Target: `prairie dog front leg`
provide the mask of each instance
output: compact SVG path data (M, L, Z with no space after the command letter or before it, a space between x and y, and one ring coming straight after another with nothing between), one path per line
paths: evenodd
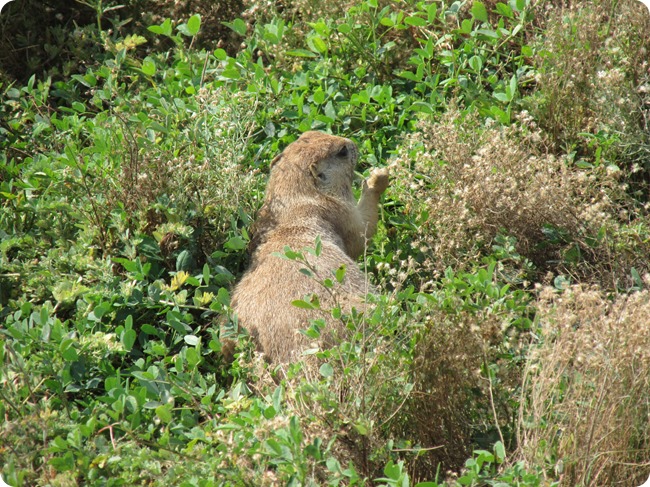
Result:
M389 171L385 168L379 168L372 171L369 178L364 181L362 187L362 194L357 206L359 210L365 230L365 241L370 240L376 231L378 216L378 205L381 195L388 186L389 178Z

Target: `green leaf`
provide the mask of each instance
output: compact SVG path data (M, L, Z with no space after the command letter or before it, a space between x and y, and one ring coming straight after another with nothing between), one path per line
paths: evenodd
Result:
M490 39L499 39L500 35L495 31L491 29L478 29L476 32Z
M570 247L564 252L563 257L566 261L575 264L579 262L583 258L579 247L575 244Z
M479 1L475 1L472 6L471 11L472 16L477 20L481 22L488 22L488 14L485 5Z
M234 236L227 241L223 246L227 249L237 251L245 249L248 243L240 236Z
M641 289L643 288L644 284L643 280L638 272L635 267L630 268L630 273L635 283L635 285Z
M427 26L428 24L427 20L417 16L408 16L404 19L404 23L411 26L422 27Z
M143 382L149 382L156 379L156 376L152 373L150 372L134 371L130 374L134 377Z
M187 26L188 25L184 23L177 25L176 29L182 34L189 37L192 37L192 35L189 30Z
M408 478L408 474L403 473L404 467L403 461L400 461L396 464L392 463L394 462L390 460L384 469L384 473L388 480L392 480L391 484L402 487L408 487L409 483Z
M424 102L419 101L415 102L409 106L409 110L416 112L424 113L429 114L433 114L434 112L433 106L431 104Z
M142 332L148 335L156 336L160 335L158 329L153 326L149 324L143 324L140 328Z
M191 35L194 36L199 32L201 24L201 18L199 14L195 14L188 20L187 25L188 30Z
M477 55L474 55L469 59L468 63L473 70L478 73L481 71L483 65L483 61L481 57Z
M337 115L332 102L330 100L325 106L324 111L325 115L334 122L337 118Z
M191 346L195 346L199 344L200 342L200 338L194 335L184 335L184 340L187 344Z
M191 252L187 250L183 250L183 251L179 253L176 263L176 270L179 271L183 270L188 272L194 265L194 260Z
M512 75L509 85L509 92L510 100L512 100L516 94L517 93L517 89L518 83L516 75Z
M273 455L273 454L279 457L282 455L282 448L279 443L275 440L271 438L270 438L265 441L265 445L269 448L269 453Z
M171 422L172 418L171 409L171 405L167 404L167 405L158 406L155 410L156 415L162 422L167 424Z
M136 262L128 260L128 259L118 257L114 257L113 256L112 261L122 265L128 272L134 273L138 271L138 266Z
M472 30L474 19L465 18L461 23L460 32L463 34L470 34Z
M137 337L136 332L132 329L126 329L122 334L121 341L124 347L127 351L131 351Z
M83 103L77 102L76 101L72 103L72 108L76 111L80 113L82 113L86 111L86 107Z
M296 50L291 50L286 53L287 55L297 57L313 58L318 57L316 54L311 51L303 49L294 49Z
M350 33L352 29L349 24L345 23L338 25L337 28L338 32L342 33L343 34L348 34Z
M166 18L162 24L148 27L148 30L156 34L168 36L168 37L172 35L172 26L170 18Z
M217 301L223 305L227 307L230 303L230 297L229 293L227 289L223 287L221 287L218 292L217 295Z
M211 274L210 273L210 269L207 263L203 266L202 272L203 282L206 286L210 284L210 278Z
M237 80L241 78L241 75L238 69L234 67L230 67L225 69L221 72L221 76L228 79Z
M335 272L335 274L336 280L340 283L342 283L346 274L346 267L343 263Z
M241 19L237 18L230 22L223 22L223 26L224 25L228 27L241 36L245 36L247 32L247 26L245 22Z
M71 339L65 339L60 343L59 349L63 358L68 361L72 362L78 360L78 355L77 351L74 347L74 341Z
M477 475L475 474L471 475L465 475L459 478L457 481L460 485L466 485L468 486L474 483L474 475Z
M189 366L193 368L197 366L201 361L201 357L196 348L189 348L185 350L185 357Z
M154 409L160 406L164 406L162 405L164 404L158 401L147 401L143 406L144 409Z
M367 426L359 422L358 422L353 425L354 427L360 435L365 436L368 434L368 430Z
M317 35L313 35L307 39L307 43L311 50L320 54L323 54L327 52L327 45L321 37Z
M502 464L505 459L506 455L505 447L501 441L497 441L494 446L494 450L497 462Z
M332 377L334 372L333 368L330 364L326 363L325 363L320 366L319 371L322 376L328 378L328 377Z
M321 335L321 332L319 328L315 326L313 326L308 329L304 330L301 330L301 334L302 332L303 334L311 339L319 339Z
M228 56L225 50L220 48L219 48L214 51L214 56L220 61L225 61L228 57Z
M491 106L490 111L495 118L502 124L506 125L510 123L510 115L496 106Z
M298 270L300 271L299 272L308 277L312 278L313 276L313 272L310 270L306 268L302 268Z
M187 284L195 287L199 287L201 284L201 282L196 278L192 276L188 276L185 282Z
M101 302L93 309L92 313L95 318L99 320L103 316L108 312L112 310L112 306L111 303L107 302Z
M435 20L437 13L437 4L433 2L431 4L425 7L427 11L427 19L429 23L431 23Z
M408 71L401 71L398 75L398 76L409 80L418 82L422 80L422 77L412 72Z
M319 88L314 92L313 96L313 100L315 104L321 105L324 101L326 97L325 93L324 92L321 88Z
M56 471L61 472L70 471L74 469L75 465L75 460L72 451L67 451L63 457L55 457L49 460L49 463Z
M277 413L276 409L272 406L268 406L270 407L265 408L263 414L266 419L271 419L275 417Z
M508 5L500 2L496 4L496 11L501 15L512 19L514 17L512 8Z
M302 442L302 437L303 439L302 432L300 426L299 418L296 416L292 416L289 425L289 429L290 433L295 445L300 445Z
M554 280L554 287L559 290L564 290L570 287L571 283L570 279L567 278L563 275L558 275Z
M298 308L311 310L312 309L317 309L310 303L306 301L302 300L295 300L291 302L292 305Z
M156 71L156 67L154 62L151 58L147 57L148 58L145 58L142 64L141 70L144 74L148 76L152 76L154 75Z

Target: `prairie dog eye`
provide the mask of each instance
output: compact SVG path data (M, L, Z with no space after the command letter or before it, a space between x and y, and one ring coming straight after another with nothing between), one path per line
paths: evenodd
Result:
M342 157L340 158L347 157L348 153L348 149L345 145L336 155L338 157Z

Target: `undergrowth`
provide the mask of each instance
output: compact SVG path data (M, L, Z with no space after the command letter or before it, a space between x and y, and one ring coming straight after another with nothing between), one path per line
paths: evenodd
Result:
M649 473L647 326L649 119L648 16L640 2L470 1L260 1L201 2L95 1L37 7L30 0L10 2L0 14L0 413L0 473L9 485L363 485L392 486L519 485L640 485ZM344 316L340 309L326 310L345 323L350 335L329 350L315 347L294 363L276 369L263 360L229 308L229 290L247 266L248 230L259 208L270 160L305 130L322 130L352 138L360 148L359 177L380 165L392 170L377 234L360 264L381 291L363 309ZM304 333L318 339L322 323L314 322Z

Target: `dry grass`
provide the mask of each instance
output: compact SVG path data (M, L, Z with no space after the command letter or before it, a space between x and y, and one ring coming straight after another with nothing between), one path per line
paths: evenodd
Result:
M589 2L538 2L535 7L537 21L544 30L544 36L539 39L539 53L535 61L538 71L537 96L531 109L543 130L550 135L550 140L558 150L589 152L588 141L581 133L595 134L599 132L621 140L613 145L607 156L622 156L629 164L648 157L648 150L643 151L639 146L648 143L650 76L647 53L650 49L650 39L646 34L650 29L650 17L642 4L635 0L614 1L606 0Z
M459 310L461 303L450 305L443 300L424 309L422 320L425 325L414 351L413 370L413 390L403 410L401 428L394 427L395 436L410 439L413 445L425 449L411 459L409 467L413 479L425 480L434 478L438 469L443 473L458 472L476 447L489 449L497 441L502 441L508 449L517 413L512 399L518 395L521 382L521 363L519 359L528 344L528 335L512 326L513 320L521 316L521 310L517 312L496 306L479 310Z
M425 333L417 348L414 366L414 389L407 406L408 422L403 425L403 437L411 438L414 444L430 450L422 454L412 462L411 471L415 479L433 478L440 465L445 470L457 471L471 454L476 432L484 434L490 429L497 440L497 428L494 422L489 396L490 383L484 372L484 361L495 359L495 350L483 333L493 335L495 330L499 330L499 321L495 316L479 318L468 313L462 313L455 316L440 312L434 312ZM504 403L495 404L500 418L505 420L511 414L504 411Z
M406 143L395 163L395 191L405 203L408 212L426 212L428 217L412 243L413 248L425 249L429 255L420 268L437 278L448 265L460 270L489 252L498 233L517 238L517 252L534 263L540 272L549 271L572 275L575 279L602 283L609 288L627 284L630 268L645 269L642 257L646 250L643 242L632 243L623 233L625 223L640 216L628 203L622 171L602 165L585 170L574 167L570 158L558 157L544 151L546 138L526 112L520 114L519 125L509 127L481 126L477 118L452 108L436 122L423 122ZM632 252L613 255L614 247L629 248Z
M227 214L236 214L242 207L250 212L256 204L251 201L258 193L260 180L258 171L248 166L246 162L249 141L255 128L255 113L259 108L260 102L256 95L241 93L233 94L223 89L210 89L202 88L196 96L204 116L195 119L187 136L187 142L199 145L203 149L201 161L195 161L191 155L183 159L177 157L168 162L173 178L171 182L175 190L172 195L172 201L189 200L209 217L223 219L223 224L228 223Z
M521 456L530 464L556 465L556 474L565 486L615 485L628 486L641 484L647 479L650 468L650 330L647 323L650 312L650 295L647 291L619 296L612 300L597 289L576 285L560 295L552 289L543 289L538 302L542 344L530 355L524 386L526 400L520 411L519 448Z

